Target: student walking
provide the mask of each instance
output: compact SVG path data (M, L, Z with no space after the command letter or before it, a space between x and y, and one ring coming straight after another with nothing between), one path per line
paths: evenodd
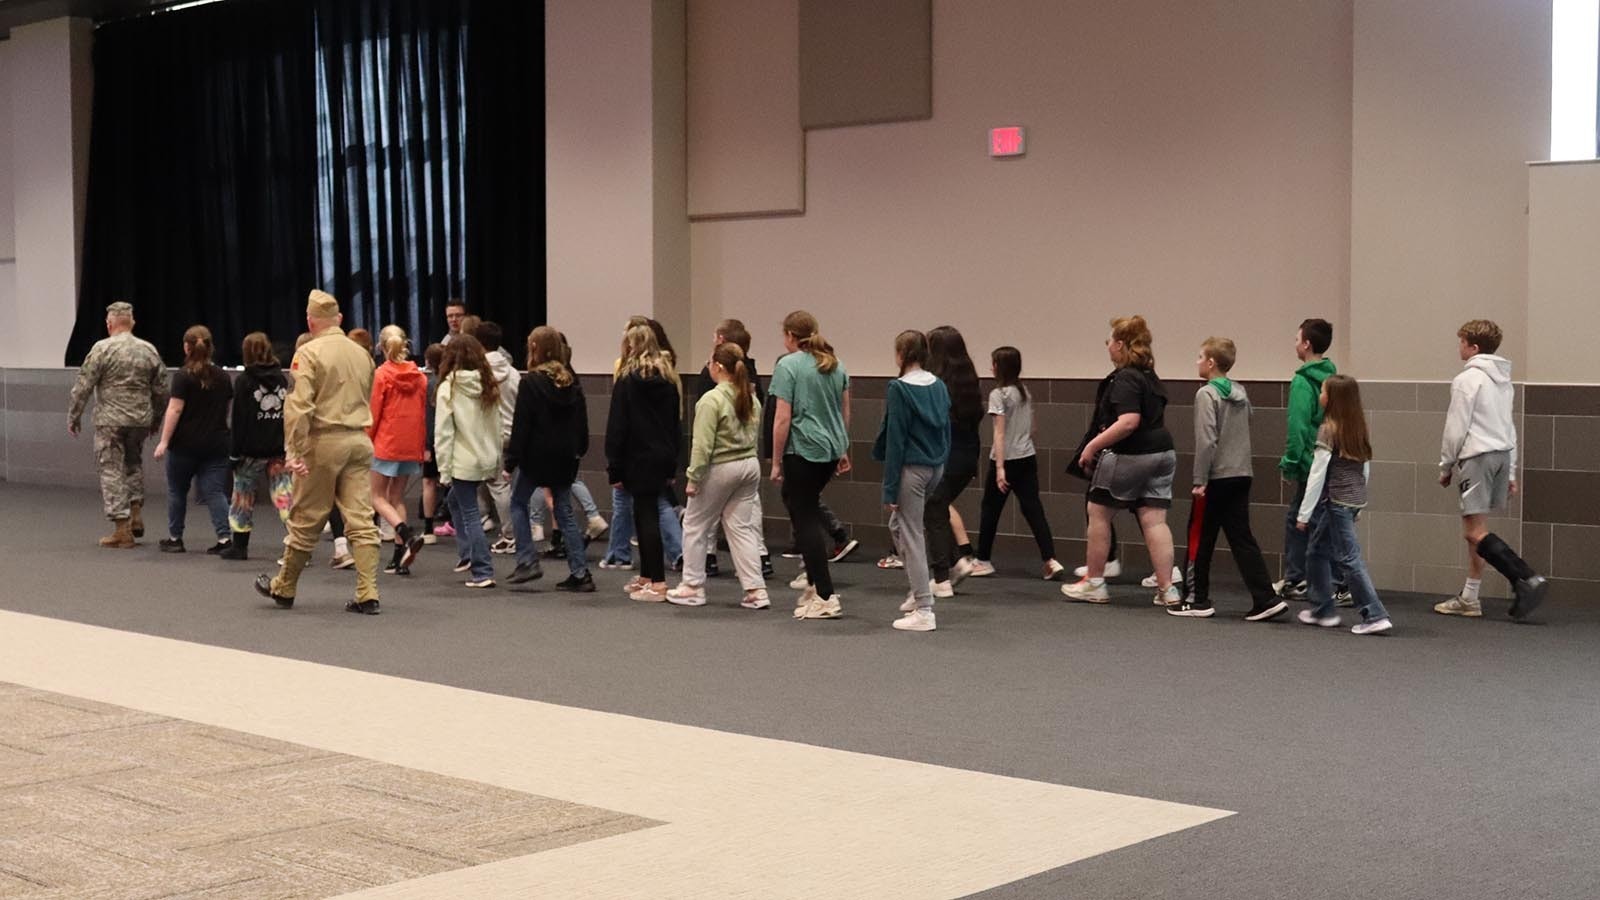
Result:
M583 552L583 533L573 513L570 492L582 457L588 452L589 440L587 406L580 383L562 358L560 333L548 326L538 326L527 339L527 372L521 379L505 461L505 472L513 474L509 513L515 537L517 565L508 582L520 585L542 577L538 549L533 539L530 515L530 501L538 490L547 491L554 501L554 521L566 538L569 577L556 585L561 591L592 592L596 589Z
M763 417L758 423L761 427L758 443L758 458L770 458L770 433L771 413L755 361L750 355L751 336L742 321L735 319L726 319L719 323L713 334L713 355L723 343L731 342L739 348L755 399L763 410ZM713 521L705 537L705 572L708 577L716 577L719 573L717 554L718 523ZM709 360L696 380L694 400L698 411L698 401L719 386L713 371L714 359ZM771 577L774 573L764 534L758 532L763 577ZM759 491L755 499L755 516L758 523L764 520ZM702 551L691 546L685 553L690 556Z
M1510 581L1515 596L1509 614L1520 621L1541 604L1548 584L1505 540L1487 530L1487 515L1504 510L1508 497L1516 494L1517 437L1513 415L1515 390L1511 380L1511 360L1495 355L1504 337L1498 325L1488 320L1472 320L1457 331L1459 356L1466 366L1452 381L1451 401L1442 438L1439 483L1446 488L1454 482L1459 492L1463 536L1469 547L1468 576L1459 595L1433 606L1441 614L1477 617L1482 615L1480 592L1485 561Z
M928 339L920 331L906 330L896 337L894 352L900 376L888 384L884 417L873 448L873 458L883 463L882 497L890 517L911 590L899 609L906 614L892 625L898 630L922 632L935 631L933 581L929 578L925 521L927 497L940 481L951 450L951 399L945 383L923 368L928 358ZM948 526L948 510L941 519Z
M214 350L210 331L203 325L189 327L183 338L185 361L182 368L173 376L171 394L154 457L166 460L169 538L160 541L160 550L171 553L185 553L184 536L188 494L193 484L209 513L216 541L206 552L217 556L230 547L229 487L231 439L228 424L228 412L233 393L227 373L212 362Z
M379 344L386 360L375 372L371 397L373 420L367 431L374 444L374 459L371 473L373 506L377 514L395 530L395 545L392 558L384 571L389 574L409 575L411 564L424 543L422 536L416 534L406 520L405 493L409 479L421 474L427 439L427 377L410 358L409 342L403 330L391 324L380 331Z
M998 385L990 392L987 412L993 417L993 441L982 501L977 559L971 571L972 576L993 575L992 552L1001 514L1009 496L1015 495L1036 542L1042 562L1041 574L1044 580L1053 580L1063 572L1063 566L1055 559L1053 536L1041 501L1037 453L1033 440L1033 413L1030 394L1021 380L1022 358L1019 349L1003 345L991 353L992 372Z
M502 344L503 334L501 327L493 321L480 321L472 333L483 347L497 385L499 420L502 448L509 442L515 408L521 377L509 352ZM492 516L497 527L490 549L494 555L507 555L515 553L515 541L510 513L511 483L498 472L480 489L480 499L486 512Z
M1371 581L1364 562L1356 528L1356 518L1367 503L1367 482L1372 452L1358 384L1351 376L1334 374L1323 380L1318 399L1324 417L1317 433L1304 499L1294 511L1298 531L1307 536L1306 553L1307 574L1314 608L1300 611L1297 618L1304 624L1325 627L1339 626L1333 579L1334 567L1341 567L1363 620L1351 629L1356 635L1379 634L1392 630L1392 624Z
M1203 343L1196 363L1199 376L1205 382L1195 395L1195 453L1189 545L1191 564L1188 580L1189 594L1182 603L1167 610L1172 616L1205 618L1214 615L1210 595L1210 568L1219 532L1226 534L1234 561L1254 602L1245 617L1249 621L1264 621L1284 614L1288 603L1276 596L1257 541L1250 528L1249 509L1252 475L1250 428L1251 406L1245 387L1227 377L1238 355L1233 340L1211 337Z
M1296 487L1285 517L1284 579L1274 584L1279 596L1290 601L1307 599L1306 559L1307 534L1297 527L1296 512L1304 498L1318 430L1323 418L1318 399L1322 383L1337 371L1333 361L1325 357L1333 337L1332 325L1318 317L1303 320L1296 333L1295 352L1301 364L1292 377L1289 389L1285 451L1279 463L1279 469L1285 481ZM1344 578L1335 571L1337 585L1344 585ZM1345 600L1346 591L1341 587L1338 591Z
M478 589L495 587L493 563L478 507L478 490L482 483L501 472L501 448L497 382L480 343L470 333L456 335L446 347L437 391L436 450L441 485L447 488L447 500L457 532L458 561L455 572L471 572L465 586Z
M1150 330L1141 315L1111 320L1111 332L1106 341L1107 352L1116 369L1102 385L1096 400L1095 423L1101 430L1082 449L1077 464L1092 475L1087 501L1089 514L1087 576L1081 581L1061 587L1068 600L1109 603L1103 575L1110 541L1110 522L1115 509L1131 509L1137 514L1157 579L1156 606L1173 606L1182 600L1180 588L1172 583L1173 542L1166 518L1177 461L1172 437L1163 424L1168 395L1156 371Z
M439 369L442 363L445 347L442 343L428 345L424 352L424 372L426 379L426 443L422 471L422 487L419 502L419 512L423 522L423 538L425 544L435 544L439 536L454 537L454 532L448 521L448 513L436 524L435 520L440 511L438 473L435 454L436 408L435 400Z
M634 567L633 545L636 540L632 496L624 489L612 487L612 518L607 551L600 564L601 569L626 569ZM658 496L657 524L662 538L664 556L670 561L676 561L682 554L682 537L681 522L667 491ZM676 370L676 359L663 326L655 320L642 316L631 316L624 331L637 326L648 327L655 337L661 356ZM625 338L622 354L614 365L614 381L620 379L623 362L627 352Z
M219 555L224 559L247 560L253 525L253 513L257 488L264 478L268 483L270 496L281 520L287 525L292 499L292 475L287 468L284 452L283 414L289 391L289 381L267 335L261 332L253 332L244 338L241 349L244 369L234 381L232 408L233 491L229 508L230 546Z
M631 325L625 333L618 379L614 384L606 431L607 474L613 487L627 492L632 503L633 523L638 539L640 575L624 587L630 598L644 602L662 602L667 599L666 563L660 515L660 503L676 471L680 450L682 389L679 378L668 355L659 348L654 331L648 325Z
M777 362L768 390L775 404L771 479L779 483L809 580L796 601L795 619L832 619L843 613L829 570L828 538L819 507L822 490L833 476L850 472L849 443L850 395L848 374L819 330L817 319L804 310L789 313L782 324L782 339L788 354Z
M935 597L952 597L955 585L973 573L974 566L971 560L959 555L955 526L960 521L952 505L978 473L980 449L979 428L985 413L984 400L975 368L961 333L952 326L939 326L927 334L928 354L927 371L944 383L949 397L949 452L940 478L928 494L924 517L929 568Z
M685 556L681 583L666 594L670 603L687 606L705 605L706 562L715 555L699 552L698 547L715 548L710 542L719 521L727 537L733 562L744 593L741 605L748 609L766 609L770 604L762 572L763 556L759 494L761 474L757 453L763 412L740 344L730 340L716 345L707 367L716 386L697 400L685 490L688 500L684 523Z

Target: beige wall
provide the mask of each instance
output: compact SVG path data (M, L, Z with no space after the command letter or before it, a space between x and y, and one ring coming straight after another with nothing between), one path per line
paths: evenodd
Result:
M1084 376L1104 371L1103 324L1111 313L1141 312L1151 319L1164 372L1186 374L1195 344L1214 331L1241 341L1241 375L1282 376L1289 363L1288 338L1298 320L1315 313L1344 324L1347 292L1351 11L1348 3L1223 0L1182 4L1144 0L1114 4L1052 0L941 1L934 4L934 115L927 121L816 131L807 134L806 212L804 217L695 223L692 228L696 353L703 352L702 325L733 314L752 326L758 357L773 358L777 319L796 306L813 310L853 371L885 374L892 366L889 342L902 327L956 324L980 354L1004 342L1020 346L1030 375ZM986 158L986 129L1011 123L1029 127L1029 154L1019 161Z
M0 334L14 329L15 303L15 269L14 214L12 188L12 153L11 76L8 69L9 41L0 41Z
M1593 342L1600 320L1600 161L1530 166L1528 173L1530 198L1528 240L1529 254L1527 364L1521 374L1531 382L1590 384L1597 382Z
M1546 158L1549 148L1551 0L1453 0L1449 4L1416 0L1356 0L1355 11L1351 304L1353 323L1351 342L1337 352L1354 372L1368 377L1446 379L1458 368L1453 334L1460 322L1479 317L1497 318L1508 333L1504 352L1520 360L1527 349L1527 161Z

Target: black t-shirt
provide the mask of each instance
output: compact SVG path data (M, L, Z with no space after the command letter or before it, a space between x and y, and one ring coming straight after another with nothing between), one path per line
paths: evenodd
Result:
M200 379L182 370L174 374L171 387L171 395L185 404L169 444L171 450L202 457L229 456L231 443L228 422L228 411L232 390L228 376L221 368L213 365L210 369L208 386L202 387Z
M1132 367L1123 367L1112 373L1101 399L1097 417L1102 429L1111 425L1123 414L1138 413L1141 417L1140 425L1134 432L1109 449L1119 454L1136 455L1164 452L1174 449L1173 439L1164 426L1164 410L1168 401L1164 386L1153 370L1143 370Z

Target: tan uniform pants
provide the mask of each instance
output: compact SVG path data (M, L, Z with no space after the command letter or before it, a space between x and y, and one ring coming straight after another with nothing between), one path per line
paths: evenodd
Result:
M374 521L370 490L370 472L373 459L372 443L362 430L338 430L314 433L311 438L311 448L305 460L309 473L295 481L293 504L289 514L287 544L293 557L305 560L316 546L333 507L337 504L345 523L345 535L351 545L357 572L356 600L378 599L377 578L377 548L381 540ZM281 596L293 597L299 572L297 567L286 565L274 584L274 592Z

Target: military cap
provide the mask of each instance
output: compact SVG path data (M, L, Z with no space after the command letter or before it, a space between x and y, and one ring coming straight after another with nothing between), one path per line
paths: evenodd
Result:
M307 315L312 318L321 319L332 319L338 317L340 313L338 302L332 295L320 290L312 290L309 295L307 307Z
M132 304L124 301L110 303L106 308L106 312L109 317L131 317L133 313L133 308Z

